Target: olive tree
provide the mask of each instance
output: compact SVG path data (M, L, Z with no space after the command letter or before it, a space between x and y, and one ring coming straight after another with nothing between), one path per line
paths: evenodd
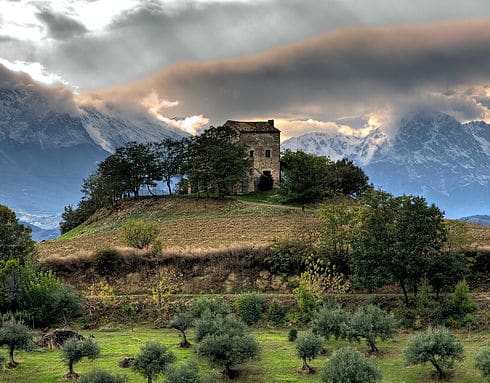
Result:
M382 340L392 339L398 330L398 324L393 315L388 313L377 306L373 305L369 305L360 308L353 314L349 322L347 333L348 340L359 342L361 338L365 338L367 345L369 346L372 353L378 353L379 351L376 344L378 338Z
M89 359L94 359L98 357L100 353L100 348L98 344L91 338L80 340L75 338L71 338L66 341L63 345L62 352L62 359L67 366L69 370L65 377L67 379L76 379L80 376L74 371L74 364L78 363L82 358L86 357Z
M486 347L477 352L475 356L475 366L480 372L483 377L490 377L490 347Z
M86 374L81 377L78 381L78 383L127 383L127 377L120 375L114 374L110 372L103 370L97 369L93 369Z
M381 380L381 373L379 368L372 359L367 358L357 350L349 347L345 348L342 348L334 352L322 371L321 376L321 382L326 383L375 383Z
M174 354L164 345L158 342L147 342L140 350L138 354L135 358L131 368L134 371L146 378L148 383L152 383L153 379L164 373L171 364L175 362L176 358Z
M166 373L166 377L164 383L211 383L215 380L210 376L206 376L204 377L199 374L199 366L197 362L193 359L187 359L184 363L176 367L174 366L170 367Z
M22 348L26 348L32 340L32 333L21 321L17 321L13 318L5 322L0 329L0 346L4 346L4 345L8 347L9 361L7 367L11 368L15 368L18 364L14 359L14 353L15 349Z
M447 369L453 366L455 361L462 361L464 358L464 352L463 347L459 340L444 327L438 327L436 328L429 328L423 332L416 333L410 339L404 353L407 366L408 365L424 364L428 362L432 364L437 371L439 379L444 379Z
M349 324L350 318L348 313L339 307L331 309L327 307L323 307L318 313L313 321L314 331L327 339L331 336L333 336L337 339L345 338Z
M187 348L191 346L190 342L187 340L186 331L193 325L194 319L191 312L185 312L181 311L174 315L170 320L168 324L168 327L175 329L179 331L181 336L181 341L178 346L182 348Z
M315 370L310 366L308 365L307 361L315 358L323 351L322 339L310 331L299 335L296 341L296 350L298 355L301 359L303 363L301 370L305 373L308 374L314 373Z

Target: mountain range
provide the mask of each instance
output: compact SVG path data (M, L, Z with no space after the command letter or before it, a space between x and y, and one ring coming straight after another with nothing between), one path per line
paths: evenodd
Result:
M0 87L0 204L5 204L14 209L22 219L42 229L49 229L57 226L63 206L76 203L81 198L80 189L82 182L96 167L97 163L109 155L115 148L133 140L141 142L155 141L168 137L178 139L186 134L179 129L170 127L148 114L140 113L129 113L116 107L99 109L93 106L81 105L76 114L56 109L47 95L34 86L22 86Z
M481 120L462 124L449 115L438 112L421 112L408 115L402 119L396 132L388 136L380 128L370 131L367 135L347 136L339 133L315 132L292 138L283 142L282 149L301 150L318 155L325 155L334 160L345 157L362 167L374 185L395 194L411 194L422 195L430 202L434 202L445 211L447 216L454 218L477 214L484 214L490 212L490 126Z

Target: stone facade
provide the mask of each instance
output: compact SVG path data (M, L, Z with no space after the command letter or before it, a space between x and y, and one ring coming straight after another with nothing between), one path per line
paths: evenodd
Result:
M274 187L278 187L280 182L280 131L274 127L274 120L253 122L235 121L228 120L224 125L232 128L238 131L239 135L239 141L246 145L251 164L248 173L248 177L242 182L242 193L246 193L256 191L260 176L268 174L272 176Z

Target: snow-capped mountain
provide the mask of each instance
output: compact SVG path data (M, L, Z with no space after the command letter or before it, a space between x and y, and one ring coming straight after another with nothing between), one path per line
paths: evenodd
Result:
M80 190L82 179L87 177L96 167L97 162L101 161L113 150L129 141L145 142L159 140L167 137L179 138L187 134L182 131L169 126L143 112L130 114L125 111L120 111L114 106L110 111L106 108L102 111L92 106L82 106L73 112L64 110L38 87L30 85L0 87L0 204L5 204L17 211L30 223L37 224L28 217L50 217L63 211L63 207L69 204L76 204L80 198Z
M390 137L385 136L380 130L375 130L364 137L346 137L340 134L312 133L290 139L283 143L283 149L299 149L319 155L326 155L334 159L346 157L363 167L372 182L386 190L396 194L413 194L422 195L445 210L449 218L479 213L489 213L490 206L490 125L480 121L462 124L447 114L430 112L424 112L405 117L400 123L397 133Z

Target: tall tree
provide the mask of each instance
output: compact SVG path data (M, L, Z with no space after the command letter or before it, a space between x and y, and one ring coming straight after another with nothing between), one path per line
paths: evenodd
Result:
M0 260L17 259L23 261L25 258L33 253L35 249L35 243L31 237L31 228L20 224L16 216L15 212L10 209L6 206L0 204Z
M169 195L172 195L171 180L177 176L183 174L185 159L186 140L177 141L167 138L160 142L153 144L152 150L153 149L159 174L165 183L168 189Z

